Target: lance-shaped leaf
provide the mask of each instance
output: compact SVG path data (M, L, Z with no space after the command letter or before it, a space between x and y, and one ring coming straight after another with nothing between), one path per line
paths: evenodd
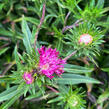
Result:
M76 65L66 64L64 66L64 71L71 73L80 73L80 74L84 73L85 74L93 71L94 69L93 68L89 68Z
M109 89L106 89L98 98L97 102L98 104L102 103L108 99L109 97Z
M101 69L105 72L109 72L109 68L103 68Z
M31 55L32 51L31 41L30 43L31 37L32 37L31 32L26 21L23 19L22 22L22 31L24 35L23 42L26 49L27 53Z
M10 47L8 47L0 49L0 55L1 55L6 52L9 48Z
M0 78L0 82L11 82L15 80L16 79L9 76L1 76Z
M20 62L20 61L17 50L17 45L14 50L14 54L16 63L18 68L19 68L21 63Z
M42 93L41 91L37 92L36 94L28 96L28 97L24 99L27 100L28 100L40 97Z
M14 96L9 100L4 103L0 106L0 109L8 109L20 96L23 95L24 91L23 93L23 90L19 90L16 94L15 96Z
M104 4L104 0L98 0L97 5L98 8L103 8Z
M89 77L80 75L72 74L64 74L63 73L62 78L56 78L57 83L60 84L74 84L87 83L98 83L96 84L101 83L99 81Z
M57 97L53 99L48 101L47 103L52 103L60 101L64 98L63 97L59 97L61 96Z
M6 90L0 94L0 102L5 101L3 100L8 100L17 94L17 87L19 86L14 86Z
M18 86L12 86L16 88L12 91L8 91L11 93L13 93L15 89L16 93L12 94L14 95L12 96L8 99L7 100L7 101L0 106L0 109L8 109L20 96L24 94L25 87L24 83L22 83ZM8 94L9 94L10 93L8 93ZM7 98L8 98L8 97L7 96Z

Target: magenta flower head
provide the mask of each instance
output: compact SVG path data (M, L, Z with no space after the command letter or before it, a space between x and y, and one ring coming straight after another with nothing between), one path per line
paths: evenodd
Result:
M32 83L34 80L34 78L33 78L31 73L24 72L23 78L27 84L32 84Z
M64 69L64 64L66 63L65 60L60 59L62 58L59 58L58 54L59 56L59 52L56 51L56 49L48 48L48 49L43 46L43 48L42 46L39 50L40 59L39 60L39 64L40 74L42 74L46 76L51 79L54 77L53 74L57 74L59 76L64 72L63 67Z
M87 34L84 34L80 36L79 43L85 43L85 45L86 45L92 42L93 39L91 35Z

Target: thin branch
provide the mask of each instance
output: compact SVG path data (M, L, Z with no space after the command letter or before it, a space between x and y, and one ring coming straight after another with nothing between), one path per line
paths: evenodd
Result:
M39 32L39 31L44 20L45 15L45 11L46 5L44 3L43 8L43 10L41 19L40 20L40 25L39 23L38 27L35 37L34 45L34 49L36 49L36 44Z
M71 54L64 58L65 61L66 59L66 62L69 58L77 53L77 49L75 52L74 50Z
M11 23L11 27L14 32L15 30L15 22L13 20Z
M71 13L72 12L68 12L65 18L64 25L66 25L67 20L69 16Z
M55 94L51 91L48 91L45 93L46 94L38 98L34 98L30 100L26 100L24 101L28 101L31 102L29 101L34 102L40 102L42 100L55 97L57 95Z
M88 99L94 104L96 104L96 99L89 91L87 94Z
M79 21L82 21L82 19L80 19L78 20L73 24L69 26L65 26L62 30L62 34L63 33L67 30L73 28L80 25L79 24L79 23L82 24L84 23Z
M58 93L59 93L57 90L47 85L46 87L53 91L53 92Z
M49 95L50 97L50 94L47 94L39 98L29 100L32 102L36 102L37 100L37 102L48 98Z
M87 57L86 55L83 59L82 57L83 62L87 65L89 66L90 65L87 59Z
M2 76L5 75L8 70L12 68L11 67L17 62L14 61L10 63L5 69L2 73Z
M0 45L0 49L1 49L7 46L11 43L11 40L8 38L0 36L0 40L9 41L9 42L1 46Z
M9 38L4 37L0 36L0 40L11 41Z
M1 49L8 46L10 43L11 42L5 44L1 46L0 45L0 49Z
M52 35L52 36L56 33L52 32L46 32L46 35Z
M99 105L97 105L97 109L101 109L103 108ZM104 109L105 109L105 108L104 107Z
M10 20L8 17L7 19L6 19L1 23L5 24L11 21Z

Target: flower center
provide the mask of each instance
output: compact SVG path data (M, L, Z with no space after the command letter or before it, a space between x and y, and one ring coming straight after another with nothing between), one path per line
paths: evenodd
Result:
M68 103L69 105L73 107L76 107L78 104L78 100L77 96L73 95L70 97L69 96Z
M33 79L32 74L28 73L25 72L23 76L23 78L27 84L31 84L34 80L34 77Z
M79 44L80 43L85 43L87 46L87 44L92 42L93 39L91 35L87 34L84 34L80 36Z
M45 64L44 66L43 64L42 70L47 70L49 68L49 64Z
M74 107L78 104L78 101L75 101L74 104L71 105Z
M26 81L30 81L32 79L28 77L25 78Z

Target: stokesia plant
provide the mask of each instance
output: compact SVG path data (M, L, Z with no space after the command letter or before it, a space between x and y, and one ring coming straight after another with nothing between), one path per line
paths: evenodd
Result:
M85 97L84 92L80 93L81 89L82 88L79 88L75 90L72 89L72 87L60 86L59 89L60 92L58 93L56 93L58 97L48 101L48 103L58 102L58 106L59 105L65 104L63 106L64 109L69 109L67 108L74 109L80 109L85 108L86 101L83 99Z
M99 29L101 28L96 28L96 26L91 24L88 22L84 22L84 23L79 25L79 27L74 27L73 30L70 30L70 33L66 34L66 37L63 39L66 40L67 38L67 42L64 43L66 44L68 43L70 49L76 50L78 51L77 55L82 56L88 56L89 58L94 56L98 53L99 55L100 46L98 46L104 42L102 39L103 39L103 34L101 30Z
M39 53L40 57L39 62L39 71L40 69L39 73L42 74L46 75L46 76L51 79L55 76L53 76L54 73L58 75L59 76L64 72L63 67L64 69L65 60L60 59L58 55L59 55L59 51L58 53L55 48L54 51L52 48L48 48L48 49L44 47L43 47L39 49Z
M100 49L100 45L104 42L103 39L103 33L96 25L92 24L94 22L88 22L84 17L84 12L82 15L82 19L77 20L73 25L69 26L65 26L67 22L68 18L71 13L72 12L68 12L67 17L66 15L65 20L63 28L60 34L58 30L54 29L58 33L55 35L61 35L57 39L59 43L58 42L56 46L54 46L48 43L42 43L38 39L39 34L41 27L43 23L47 26L48 26L44 20L44 18L46 22L47 17L50 17L45 15L45 12L52 12L48 9L46 9L46 6L44 2L42 9L42 16L36 30L32 29L32 33L29 26L27 25L30 24L25 21L26 17L23 15L21 19L22 21L21 27L22 31L24 49L21 53L20 48L18 42L14 50L14 55L16 64L15 69L12 69L12 73L10 74L4 75L0 77L0 81L2 81L6 83L9 87L9 88L0 94L0 100L1 104L0 109L7 109L12 105L13 105L16 100L28 102L45 100L49 101L47 103L49 106L51 102L52 103L56 102L57 105L59 105L59 109L85 109L87 108L86 103L86 95L83 89L76 85L74 84L87 83L91 84L93 83L100 84L101 82L88 76L95 69L91 67L84 67L77 65L73 65L72 62L72 57L77 57L75 58L87 56L90 60L91 59L97 55L95 54L99 54ZM62 7L62 8L66 8L73 12L70 3L72 3L72 1L71 0L65 1L61 0L61 2L58 0L56 2L50 1L50 4L52 4L56 6L56 4ZM74 4L73 8L74 10L77 6L79 10L79 8L77 4L81 1L79 0L74 0L75 4ZM54 21L54 25L59 23L55 22L55 18ZM42 1L37 1L37 5L39 2L43 3ZM59 10L62 14L62 11L60 7ZM79 74L83 74L87 75L87 76L81 75ZM61 45L63 46L62 50L60 46ZM28 8L32 10L34 8ZM63 16L61 15L61 16L63 20ZM82 9L80 12L82 13ZM100 10L102 10L101 7ZM95 18L94 21L96 21ZM28 2L27 3L29 6ZM64 5L67 4L66 6ZM50 15L53 16L55 15ZM50 30L52 29L47 29Z

